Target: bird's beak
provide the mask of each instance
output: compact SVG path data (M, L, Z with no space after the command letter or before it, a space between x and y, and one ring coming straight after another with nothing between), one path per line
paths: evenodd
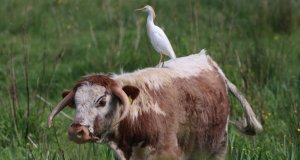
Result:
M144 11L144 8L140 8L135 10L137 12L140 11L138 12Z

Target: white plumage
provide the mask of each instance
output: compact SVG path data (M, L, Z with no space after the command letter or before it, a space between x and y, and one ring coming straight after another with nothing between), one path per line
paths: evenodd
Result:
M152 7L148 5L145 6L145 7L135 10L138 11L142 11L148 13L147 22L147 32L151 43L154 48L161 56L159 63L160 63L163 61L164 55L168 56L173 59L177 58L176 57L175 53L166 35L163 30L154 24L155 14L155 13Z

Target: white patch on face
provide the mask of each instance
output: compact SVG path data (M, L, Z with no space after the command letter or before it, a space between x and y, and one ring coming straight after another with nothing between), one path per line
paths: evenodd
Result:
M82 125L89 126L89 130L92 134L94 131L94 121L96 117L97 116L104 117L108 113L109 109L108 102L109 102L111 97L110 95L106 95L106 102L107 100L106 106L96 108L97 105L96 100L97 102L98 98L104 95L106 90L105 87L98 85L91 85L87 83L78 88L75 95L76 115L76 119L81 119L80 124Z

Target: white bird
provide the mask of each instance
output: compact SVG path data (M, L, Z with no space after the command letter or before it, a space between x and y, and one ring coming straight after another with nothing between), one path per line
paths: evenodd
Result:
M154 20L156 15L152 7L148 5L145 6L145 7L138 9L135 10L145 12L148 14L147 21L147 26L146 24L148 36L152 45L156 51L160 54L160 58L159 65L162 61L163 63L164 55L168 56L173 59L177 58L176 57L175 53L166 35L163 30L154 24Z

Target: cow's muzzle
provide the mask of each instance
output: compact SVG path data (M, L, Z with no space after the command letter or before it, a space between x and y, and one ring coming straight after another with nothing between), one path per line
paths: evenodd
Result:
M68 130L68 135L69 139L79 144L85 143L88 142L93 142L98 140L100 138L98 138L89 132L88 128L89 127L85 126L75 123L71 124L71 125Z

